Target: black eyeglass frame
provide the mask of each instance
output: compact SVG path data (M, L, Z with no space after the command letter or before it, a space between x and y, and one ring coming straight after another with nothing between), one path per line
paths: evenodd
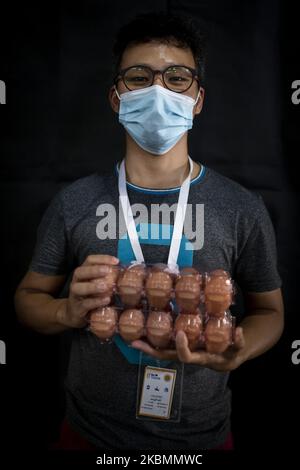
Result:
M178 64L169 66L162 70L154 70L150 67L143 64L137 64L123 69L121 69L114 79L114 84L117 85L118 81L122 80L126 88L130 91L134 91L129 88L125 83L124 76L128 70L139 67L142 67L150 71L152 75L152 80L150 84L144 87L140 87L140 89L149 87L153 85L155 77L158 73L161 74L163 83L166 88L177 93L183 93L189 90L195 79L197 82L200 89L200 80L198 75L197 70L187 66ZM175 67L181 67L186 69L190 71L192 75L192 80L189 86L184 90L178 91L170 89L165 82L164 75L168 69L171 69Z

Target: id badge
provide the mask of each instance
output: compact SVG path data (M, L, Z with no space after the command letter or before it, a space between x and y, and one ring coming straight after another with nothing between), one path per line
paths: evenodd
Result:
M182 393L183 371L184 364L179 362L172 362L168 363L168 367L163 367L165 361L156 361L156 366L147 364L141 359L139 366L139 371L137 397L136 418L139 419L151 420L180 421L182 398Z

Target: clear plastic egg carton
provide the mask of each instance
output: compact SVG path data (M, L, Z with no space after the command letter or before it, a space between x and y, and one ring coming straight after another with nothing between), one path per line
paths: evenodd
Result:
M97 336L101 342L111 341L115 334L119 334L125 342L130 344L135 340L142 339L147 341L155 348L161 349L174 348L177 331L185 331L191 351L205 348L209 352L219 354L225 351L233 341L235 325L235 320L230 313L229 309L234 300L234 284L228 273L222 270L202 273L191 267L180 269L162 264L145 265L141 263L134 262L127 266L111 266L111 272L106 276L111 303L107 306L96 309L89 313L89 330Z

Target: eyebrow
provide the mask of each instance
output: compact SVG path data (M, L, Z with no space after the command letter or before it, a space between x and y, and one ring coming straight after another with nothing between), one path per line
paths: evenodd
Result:
M142 63L140 62L126 67L122 67L122 69L128 68L131 67L136 67L143 66L148 67L154 70L159 70L151 64L147 63ZM161 68L163 69L174 66L181 66L194 69L196 67L176 62L172 62L172 63L167 64Z
M140 63L135 64L138 66L140 65L145 66L153 67L154 69L153 64L138 62ZM167 65L173 66L176 65L180 65L177 63L173 62Z

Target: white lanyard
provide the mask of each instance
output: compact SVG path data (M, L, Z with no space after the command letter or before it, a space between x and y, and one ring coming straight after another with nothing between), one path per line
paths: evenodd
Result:
M193 169L193 160L188 156L190 167L189 175L182 184L180 189L174 224L168 259L168 265L176 265L179 252L183 229L188 198L190 185L190 182ZM122 160L119 171L118 184L120 201L128 234L135 257L138 262L144 262L144 258L139 241L133 216L128 196L126 183L125 160Z

